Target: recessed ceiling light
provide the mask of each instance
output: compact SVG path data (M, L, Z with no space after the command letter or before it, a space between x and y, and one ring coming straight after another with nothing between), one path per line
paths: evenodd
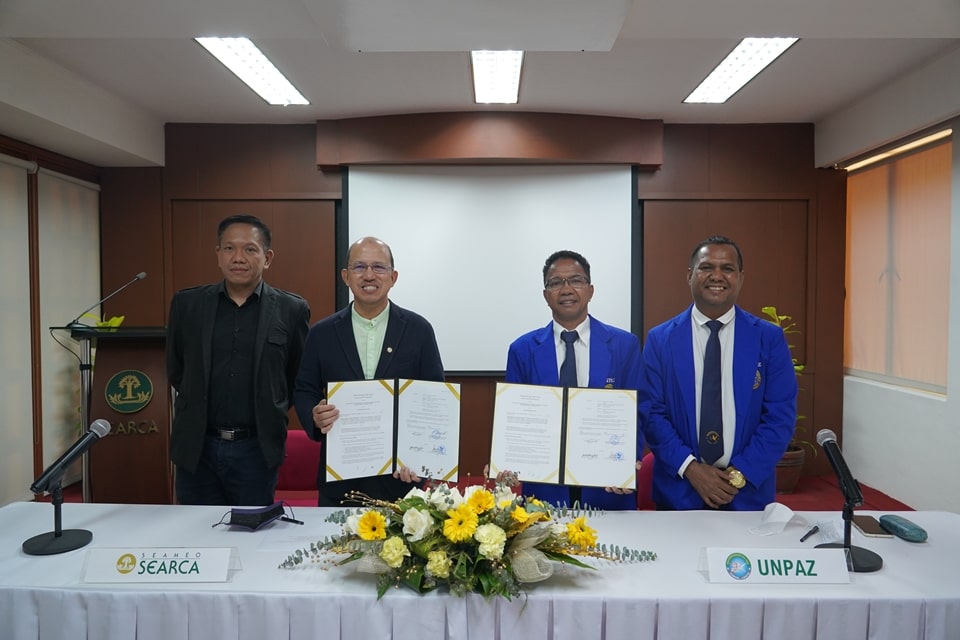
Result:
M688 103L723 103L796 42L798 38L790 37L758 38L750 37L742 40L738 45L703 81L683 102Z
M196 37L196 41L213 55L226 67L271 105L305 105L309 103L303 96L263 54L247 37Z
M517 104L518 99L520 75L524 51L508 51L479 50L470 52L472 56L475 96L475 103Z

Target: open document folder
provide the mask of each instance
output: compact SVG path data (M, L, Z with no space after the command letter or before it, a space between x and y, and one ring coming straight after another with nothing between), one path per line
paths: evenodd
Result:
M603 487L636 488L637 432L637 394L635 390L574 388L498 383L495 400L490 473L493 478L502 470L516 471L521 481Z
M405 465L421 476L457 482L460 427L460 388L458 384L404 379L394 380L370 380L330 383L327 390L328 403L338 406L340 416L326 438L326 478L330 481L389 474Z

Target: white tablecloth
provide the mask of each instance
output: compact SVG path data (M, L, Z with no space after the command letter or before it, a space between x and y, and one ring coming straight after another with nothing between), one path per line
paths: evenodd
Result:
M92 530L94 540L83 549L52 556L27 556L20 550L23 540L53 529L53 506L43 503L16 503L0 508L0 637L12 640L145 640L290 639L313 638L359 640L370 638L576 640L603 639L686 640L749 639L896 640L960 638L960 515L940 512L904 513L929 531L929 542L914 545L898 539L867 539L854 530L853 543L881 554L885 565L879 573L851 575L850 584L803 585L713 584L697 568L703 547L811 547L817 540L798 541L810 523L840 514L802 513L808 524L792 523L779 535L760 537L747 532L760 522L760 513L694 512L613 512L590 518L602 542L657 551L658 561L631 565L599 563L599 572L567 567L514 602L471 595L460 599L439 591L421 596L402 588L376 600L374 575L356 573L349 565L324 571L318 564L291 571L276 568L291 550L339 530L323 520L331 509L298 508L296 515L306 526L277 522L257 532L210 526L227 511L222 507L78 504L63 505L63 528ZM242 567L227 583L148 585L87 584L81 581L88 549L99 547L235 547Z

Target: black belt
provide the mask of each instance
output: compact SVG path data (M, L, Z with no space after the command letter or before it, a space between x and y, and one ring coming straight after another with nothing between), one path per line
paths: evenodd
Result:
M226 441L236 441L246 439L255 436L256 434L255 430L248 428L218 428L210 427L207 432L210 435Z

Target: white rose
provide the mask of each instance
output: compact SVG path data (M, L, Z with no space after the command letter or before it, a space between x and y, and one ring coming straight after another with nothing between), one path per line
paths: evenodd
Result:
M447 485L441 484L430 494L429 502L439 509L444 511L458 507L463 501L463 497L457 489L448 487Z
M425 501L429 501L429 494L425 491L418 487L412 487L408 492L405 497L405 499L413 498L418 497Z
M433 520L429 513L412 508L403 513L403 532L412 543L421 540L430 532L433 527Z
M511 501L515 500L517 496L510 488L503 486L498 486L494 492L495 503L498 505L505 501Z
M359 531L359 523L361 516L360 512L358 511L353 513L347 518L345 526L348 532L353 535L358 535Z

